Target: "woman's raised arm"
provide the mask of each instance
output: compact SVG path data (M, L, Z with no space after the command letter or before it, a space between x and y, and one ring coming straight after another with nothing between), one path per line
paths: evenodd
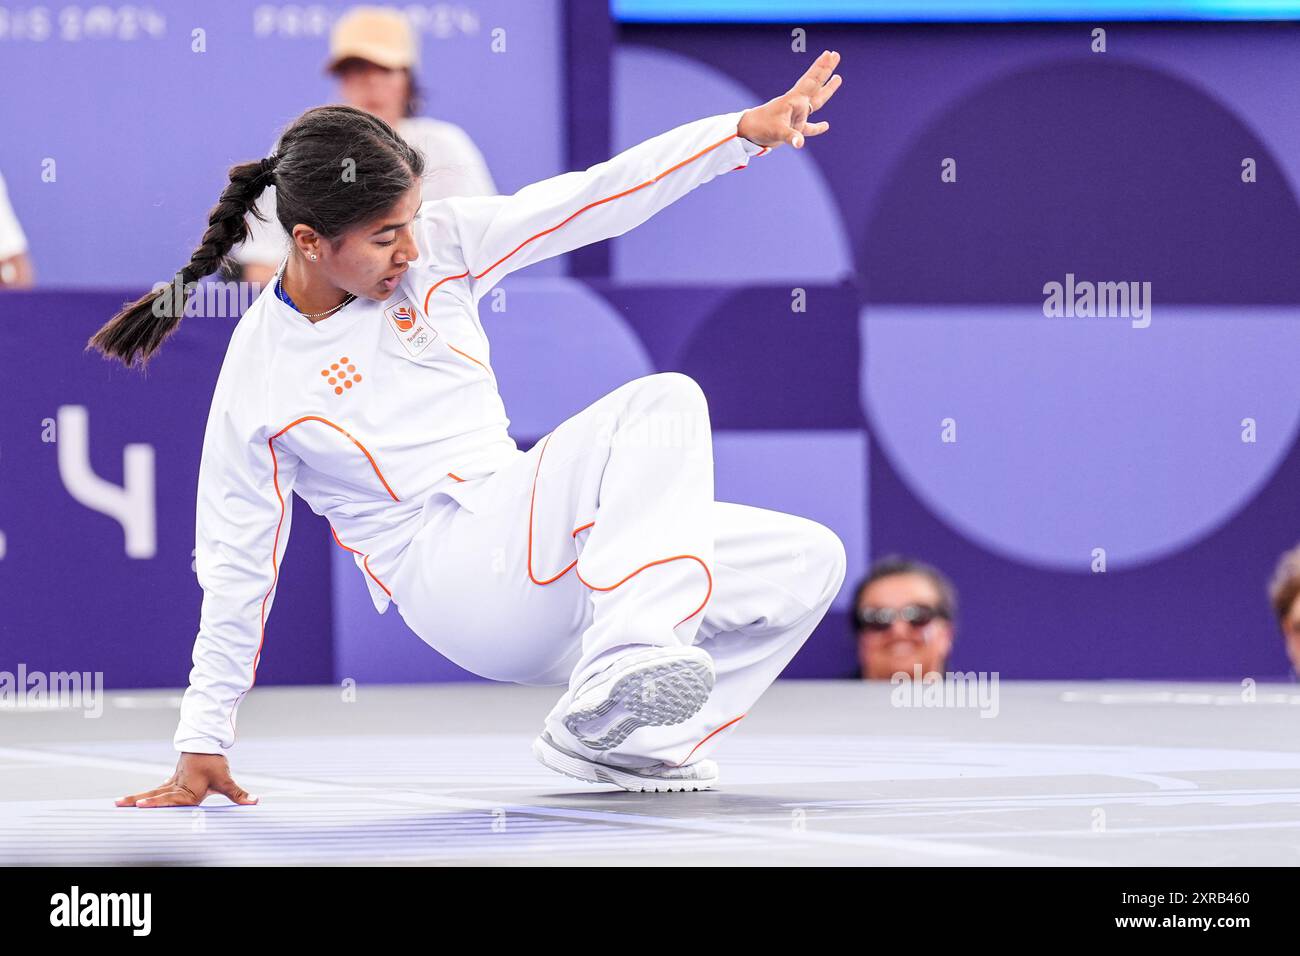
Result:
M439 290L452 291L455 283L464 283L475 302L506 275L529 264L629 231L690 191L722 173L746 167L750 158L789 142L801 149L805 138L822 134L829 128L828 122L810 123L808 118L832 96L842 81L834 72L839 53L828 51L820 56L789 91L758 107L697 120L662 133L584 171L570 172L532 184L509 196L450 197L424 204L420 216L430 248L442 241L458 245L457 268L431 276L422 292L425 309ZM450 256L436 256L434 262L447 262Z

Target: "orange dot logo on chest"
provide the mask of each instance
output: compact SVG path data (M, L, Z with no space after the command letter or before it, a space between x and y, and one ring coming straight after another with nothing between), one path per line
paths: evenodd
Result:
M347 356L343 356L320 373L325 379L336 395L342 395L347 390L351 389L362 381L362 376Z

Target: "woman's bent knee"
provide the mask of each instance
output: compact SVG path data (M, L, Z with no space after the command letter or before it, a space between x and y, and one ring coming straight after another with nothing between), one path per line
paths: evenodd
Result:
M645 388L657 395L663 395L670 399L692 405L707 406L707 398L702 388L694 378L681 372L670 371L651 374L639 380Z
M840 591L846 575L847 565L846 549L838 534L828 527L810 519L807 523L807 535L804 545L803 559L813 586L820 588L814 607L821 608L829 606Z

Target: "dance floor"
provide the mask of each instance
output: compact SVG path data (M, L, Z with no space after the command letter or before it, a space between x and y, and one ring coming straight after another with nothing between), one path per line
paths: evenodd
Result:
M889 683L779 681L716 748L722 778L715 790L690 793L632 793L562 777L536 763L528 747L560 689L474 684L361 686L350 703L337 688L257 688L240 708L240 740L231 754L235 778L262 802L244 807L213 796L200 808L115 808L114 798L161 784L176 764L171 745L179 691L106 693L96 719L72 709L0 709L0 864L590 864L686 866L716 864L1033 865L1297 865L1300 855L1300 685L1263 683L1247 694L1236 684L1001 682L987 706L921 706L896 699Z

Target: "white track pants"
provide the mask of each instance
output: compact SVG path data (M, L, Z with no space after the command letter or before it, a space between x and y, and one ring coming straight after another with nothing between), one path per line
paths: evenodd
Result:
M546 729L570 750L629 766L651 759L680 764L701 760L772 683L821 620L842 584L846 566L844 546L833 530L806 518L714 499L712 441L705 395L693 378L669 371L632 380L564 422L513 462L479 481L465 508L449 500L430 511L391 580L393 596L405 621L423 640L455 663L483 677L526 684L569 686L546 720ZM702 710L682 725L639 728L614 749L596 754L572 739L560 722L571 695L583 680L631 648L693 644L705 649L715 662L716 685Z

